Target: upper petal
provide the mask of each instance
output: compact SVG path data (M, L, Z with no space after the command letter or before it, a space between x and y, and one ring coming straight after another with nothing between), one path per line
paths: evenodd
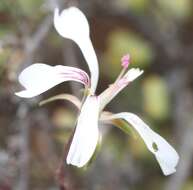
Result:
M99 136L98 126L99 110L99 104L96 96L88 96L86 100L82 107L77 123L77 125L73 139L67 156L67 164L71 164L80 167L84 166L91 158L96 148Z
M19 76L19 81L26 89L20 92L16 93L14 93L18 96L28 98L36 96L61 83L65 81L76 81L81 83L85 85L89 85L89 79L87 74L83 71L79 69L71 67L59 65L57 66L52 66L40 63L38 63L30 66L23 70Z
M64 9L59 15L59 9L57 8L55 9L54 16L54 25L58 33L65 38L67 38L73 40L80 48L86 60L89 67L89 69L91 73L91 91L94 95L97 86L99 74L98 63L96 55L91 41L89 35L89 25L86 17L83 12L81 12L78 8L74 7L69 7L71 8Z
M124 113L120 113L112 115L106 118L111 119L120 119L120 118L125 120L133 126L142 138L147 146L147 147L155 156L164 174L165 175L169 175L175 172L176 171L176 167L178 163L179 159L179 155L178 154L172 146L162 137L156 133L136 115L132 113L122 112Z
M81 38L86 36L87 38L89 35L89 25L87 20L85 16L78 8L74 7L69 7L71 8L64 9L60 14L58 8L55 9L54 16L54 25L58 33L62 36L66 38L68 38L75 41L79 41Z

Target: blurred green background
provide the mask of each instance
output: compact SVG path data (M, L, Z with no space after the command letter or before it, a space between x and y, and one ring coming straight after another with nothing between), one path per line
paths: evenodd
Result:
M193 142L192 138L193 134L193 0L187 0L82 0L0 0L0 190L49 190L62 189L59 184L62 179L65 183L66 190L166 190L193 190ZM99 94L113 82L121 71L120 58L128 52L131 56L131 67L139 67L145 71L142 77L132 83L113 100L108 106L108 110L115 113L125 111L137 113L157 132L172 144L180 155L180 163L175 174L169 177L163 175L154 157L147 149L142 140L132 133L128 135L113 126L100 126L102 138L100 150L89 167L82 169L65 166L63 176L56 177L58 168L63 158L64 147L73 132L78 112L74 106L64 101L58 101L39 107L38 103L42 100L60 93L71 93L80 98L82 97L82 87L74 83L61 84L36 98L28 99L19 99L13 93L21 89L17 78L22 69L35 62L41 62L53 65L61 64L78 67L88 71L85 61L79 49L74 43L59 36L53 26L53 13L54 7L59 6L61 10L72 5L78 6L87 16L90 24L91 36L99 61L100 71L100 79L97 93Z

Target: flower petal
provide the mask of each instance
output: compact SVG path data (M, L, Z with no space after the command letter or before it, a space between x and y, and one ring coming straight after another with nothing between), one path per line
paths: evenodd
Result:
M175 172L176 172L176 167L178 163L179 159L179 155L178 154L172 146L162 137L149 128L149 126L142 121L138 116L132 113L123 112L121 113L115 114L108 117L108 119L119 119L121 118L125 120L133 126L142 138L147 146L147 147L155 156L164 174L165 175L169 175Z
M91 73L91 90L92 94L94 94L97 86L99 74L98 63L96 55L91 41L89 35L89 25L86 17L83 12L81 12L78 8L74 7L69 7L71 8L64 9L60 15L59 13L59 9L57 8L55 9L54 16L54 25L58 33L65 38L67 38L73 40L80 48L87 62L89 69Z
M142 73L143 75L143 70L141 70L138 68L133 68L131 69L124 75L123 79L127 81L128 82L130 82L134 80L140 76Z
M57 66L52 66L40 63L38 63L30 66L23 70L19 76L19 82L27 89L20 92L14 93L18 96L28 98L36 96L63 82L66 81L74 81L79 82L85 85L89 85L89 80L88 76L85 72L81 70L76 68L59 65Z
M104 91L99 95L100 103L100 110L102 111L107 104L123 89L131 82L141 75L143 72L144 71L137 68L132 68L120 79L111 85Z
M83 166L89 161L93 154L97 145L98 140L99 136L98 125L99 110L99 106L98 101L96 96L89 96L84 103L80 114L77 122L77 126L75 132L67 157L67 164L71 164L77 166L77 167L81 167Z
M89 35L89 25L86 16L78 8L74 7L69 7L71 8L64 9L60 14L58 8L55 8L54 15L54 25L58 33L65 38L71 39L72 40L76 42L77 41L81 40L81 38L88 37Z

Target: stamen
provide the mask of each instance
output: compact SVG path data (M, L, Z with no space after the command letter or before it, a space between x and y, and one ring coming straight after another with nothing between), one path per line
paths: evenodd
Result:
M128 54L124 55L121 59L121 63L122 67L123 67L121 72L115 82L115 83L121 79L125 73L130 63L130 56L131 55Z
M121 64L124 69L127 69L130 63L130 56L131 55L128 54L124 55L121 59Z

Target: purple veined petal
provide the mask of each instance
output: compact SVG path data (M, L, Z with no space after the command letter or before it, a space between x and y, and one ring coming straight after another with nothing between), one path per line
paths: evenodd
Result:
M179 155L178 154L172 146L162 137L156 133L135 114L126 112L121 112L123 113L114 114L110 116L106 116L102 119L111 119L109 120L116 119L123 119L132 125L139 134L145 143L147 147L155 156L164 174L165 175L169 175L175 172L176 172L176 167L178 163L179 159Z
M129 70L121 79L116 82L112 84L104 91L99 95L100 101L100 111L102 111L107 104L122 90L131 82L137 78L141 75L143 74L143 70L141 70L137 68L133 68Z
M67 163L78 167L83 167L91 158L96 148L98 142L99 134L98 128L99 108L99 104L98 100L96 96L88 96L82 107L77 123L77 125L73 139L66 159Z
M19 81L21 85L25 87L25 90L15 93L18 96L26 98L30 98L38 95L63 82L68 81L74 81L79 82L87 86L89 85L89 79L87 73L82 70L76 68L65 66L60 65L56 66L52 66L40 63L37 63L30 66L23 70L19 76Z
M60 13L58 8L55 9L54 16L54 25L56 29L56 30L62 37L67 38L72 40L78 45L81 50L88 65L89 69L91 73L91 93L94 94L97 86L99 76L99 72L98 63L95 51L92 44L90 37L89 25L86 17L82 11L75 7L72 7L65 9Z

